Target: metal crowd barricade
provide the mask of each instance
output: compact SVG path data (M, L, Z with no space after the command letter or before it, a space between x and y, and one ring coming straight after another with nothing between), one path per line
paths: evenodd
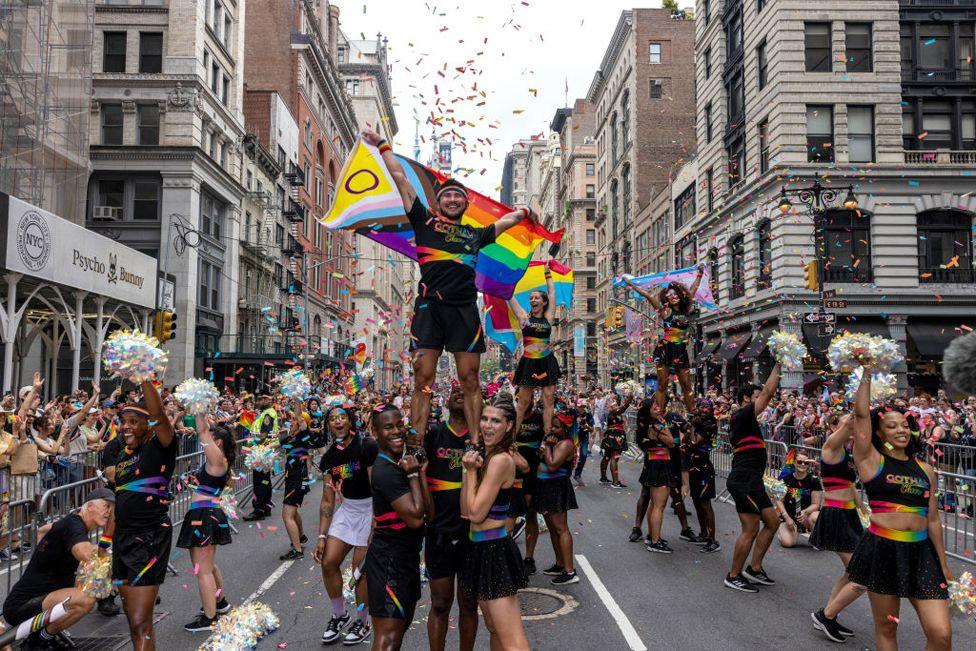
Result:
M976 475L976 446L944 442L940 441L927 446L926 453L933 466L942 471L953 473L968 474L972 473L971 477Z
M33 499L0 503L0 595L5 599L11 588L21 576L29 560L30 551L36 542L36 531L33 520L34 511L36 507Z

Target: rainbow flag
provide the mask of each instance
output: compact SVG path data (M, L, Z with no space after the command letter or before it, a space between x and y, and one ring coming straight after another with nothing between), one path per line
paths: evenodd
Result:
M412 259L418 259L413 230L406 216L400 195L376 148L360 141L345 162L330 212L319 220L327 228L352 230ZM563 230L553 232L524 220L497 238L496 242L480 250L475 267L477 289L485 294L505 299L510 298L529 264L534 251L544 239L557 244L562 238ZM428 208L435 203L435 187L447 177L412 160L396 156L421 201ZM463 224L478 227L487 227L512 210L508 207L469 189L469 206L462 220Z
M344 385L345 390L348 395L354 395L364 388L363 382L358 374L353 374L346 379Z
M506 301L494 296L485 295L485 331L488 336L514 353L521 338L521 328L515 315L510 309ZM546 263L539 261L532 261L525 274L516 286L514 295L519 304L528 312L530 310L529 295L534 291L546 291L544 271ZM573 299L574 277L572 268L550 260L549 265L556 293L556 304L570 309Z

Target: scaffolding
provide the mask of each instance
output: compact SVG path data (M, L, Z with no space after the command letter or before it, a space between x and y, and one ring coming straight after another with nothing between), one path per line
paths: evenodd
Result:
M0 0L0 190L78 224L83 224L90 168L89 153L89 121L92 90L92 51L94 24L94 0Z

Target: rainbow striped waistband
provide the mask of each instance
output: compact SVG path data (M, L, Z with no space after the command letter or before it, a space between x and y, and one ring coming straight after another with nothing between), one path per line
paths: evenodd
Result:
M219 503L211 500L203 500L191 502L191 509L198 508L220 508Z
M505 526L484 530L469 530L469 540L472 542L483 542L501 539L508 536Z
M656 448L647 452L648 460L666 461L670 461L670 454L667 449Z
M824 506L827 507L841 509L855 509L856 507L854 500L846 500L824 499Z
M928 513L928 506L912 506L885 501L877 500L870 500L869 505L873 513L904 513L918 515L922 517L927 517Z
M929 534L927 529L917 531L889 529L878 525L872 522L867 530L875 535L884 538L900 542L920 542L928 538Z

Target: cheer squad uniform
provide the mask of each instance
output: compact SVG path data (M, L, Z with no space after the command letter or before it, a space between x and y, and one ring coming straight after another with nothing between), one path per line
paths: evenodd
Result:
M711 416L704 416L696 415L691 418L691 425L698 437L698 443L686 446L682 453L684 465L688 473L689 487L689 492L693 501L699 502L712 500L716 497L715 478L715 471L710 456L715 435L717 434L717 421Z
M819 489L820 483L818 479L809 473L801 479L792 473L785 476L782 480L787 489L782 502L786 513L797 527L799 532L807 532L806 526L799 520L799 514L812 503L812 492Z
M462 519L460 505L463 469L461 461L470 438L466 427L455 431L448 422L440 422L429 428L424 440L424 447L428 462L426 473L427 484L434 504L434 514L427 527L424 546L426 572L430 580L452 577L460 572L467 549L466 543L468 524Z
M516 438L517 451L525 459L529 466L528 472L524 473L516 469L516 479L513 487L511 508L508 514L512 517L521 517L527 515L527 498L531 497L536 493L538 480L537 473L540 461L540 450L543 438L543 418L541 410L535 410L524 418ZM534 502L530 509L537 511Z
M681 441L681 434L683 429L688 427L688 422L678 414L667 414L665 417L673 437L673 446L669 448L670 480L669 487L681 489L682 481L683 459L680 445Z
M205 462L195 474L197 485L193 487L191 508L185 515L177 542L177 547L185 549L215 545L226 545L232 542L231 532L227 515L220 507L218 503L219 496L226 486L230 477L230 471L218 477L208 474Z
M429 210L418 196L407 215L414 232L421 277L411 325L411 350L424 349L445 350L449 352L464 352L483 353L486 349L480 314L477 304L477 291L475 283L475 267L480 249L495 242L495 229L493 225L482 228L469 226L437 215Z
M115 528L112 559L112 579L128 585L139 586L160 585L164 582L167 562L170 555L173 535L168 506L172 498L169 488L176 461L177 445L175 437L165 448L154 435L135 451L125 447L116 465L116 479Z
M623 451L626 447L626 435L623 416L621 413L615 414L608 411L606 421L606 426L601 444L602 450L607 453L614 453Z
M523 353L516 368L513 381L516 386L541 387L553 386L557 384L560 377L560 370L557 359L552 353L550 342L552 331L552 326L547 318L529 315L521 325L523 345Z
M372 468L371 481L374 530L365 561L365 569L368 591L369 614L373 617L404 619L408 616L407 608L412 612L421 595L421 586L419 565L421 548L424 536L424 527L411 528L401 519L392 506L393 502L411 492L408 476L391 457L380 452Z
M566 459L562 465L552 468L545 463L543 453L540 457L537 473L537 483L534 503L536 511L543 514L547 514L567 512L578 508L574 490L570 479L570 475L573 469L573 455Z
M487 601L512 596L529 584L521 554L515 542L508 536L505 525L511 499L511 488L501 488L498 492L489 511L486 522L491 521L497 524L495 528L481 530L469 529L469 542L464 555L460 578L462 588L477 599Z
M654 487L671 486L671 470L670 453L666 445L656 437L665 431L667 424L663 419L656 419L639 415L636 426L635 436L637 445L643 450L645 456L642 470L639 481L642 486Z
M328 535L354 547L364 547L368 546L371 527L372 505L369 469L374 463L378 454L378 447L375 440L362 435L349 433L343 446L337 439L330 445L321 458L318 469L329 478L331 487L323 487L323 490L335 490L342 496L330 522Z
M919 531L896 530L883 527L872 522L858 543L848 565L848 574L851 582L862 585L872 592L912 599L948 599L947 583L935 548L929 537L927 528ZM930 491L932 487L924 464L916 459L900 460L883 454L877 474L872 478L862 482L867 493L872 514L883 513L911 513L927 518Z
M688 332L691 327L691 320L689 315L676 312L668 307L663 309L669 313L667 317L661 316L664 331L654 351L653 356L654 361L657 366L677 370L689 368L688 345L689 337Z
M864 531L854 500L845 501L825 498L810 538L810 544L820 550L846 553L853 552ZM821 457L820 462L822 489L826 491L853 490L857 477L855 465L851 456L845 449L843 458L838 463L830 464Z
M309 484L308 461L311 435L307 430L293 430L290 436L282 440L281 447L285 452L285 493L282 500L283 504L298 507L302 506L305 495L310 491ZM296 423L291 423L292 429L297 427Z
M727 488L734 500L737 512L758 515L764 508L772 508L772 503L764 487L763 477L767 463L767 455L765 445L756 416L754 404L748 404L732 414L729 438L733 453L730 473L727 479Z

